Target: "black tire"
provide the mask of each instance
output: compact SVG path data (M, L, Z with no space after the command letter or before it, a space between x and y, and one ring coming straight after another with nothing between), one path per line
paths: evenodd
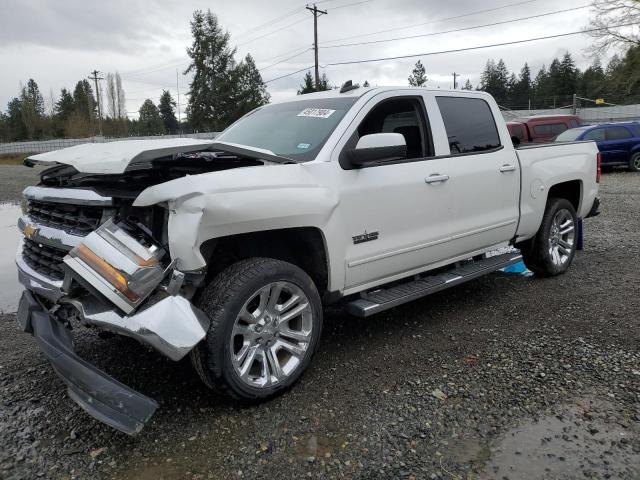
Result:
M572 262L575 255L577 243L577 216L574 207L568 200L561 198L550 198L547 203L541 225L535 237L519 245L522 253L524 262L528 269L540 276L548 277L558 275L566 272ZM570 251L565 261L559 264L553 257L551 250L552 250L553 223L556 216L561 211L566 211L571 218L573 225L573 231L574 235Z
M640 172L640 152L633 154L630 160L629 166L629 170L635 172Z
M293 385L302 375L309 365L319 340L322 327L322 305L318 291L310 277L301 269L290 263L269 258L256 258L239 261L227 268L205 287L196 300L196 305L208 315L211 323L206 337L191 353L192 364L205 384L216 391L237 400L245 402L257 402L266 400L280 394ZM232 332L240 311L256 292L275 282L289 282L303 291L311 308L312 326L309 342L303 357L288 377L282 381L268 386L254 387L244 382L234 368L232 360Z

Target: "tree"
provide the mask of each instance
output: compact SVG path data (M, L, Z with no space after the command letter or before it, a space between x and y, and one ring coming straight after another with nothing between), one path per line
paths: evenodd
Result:
M521 70L517 81L513 87L512 92L512 101L517 105L525 105L529 100L531 96L532 84L530 68L526 62Z
M582 74L580 90L585 97L591 99L599 98L602 96L606 82L606 77L599 58L596 57L591 65Z
M242 62L234 69L233 74L234 84L236 91L234 95L236 107L233 120L252 110L268 103L270 96L267 91L266 87L251 55L249 53Z
M370 87L370 85L368 81L369 80L365 80L362 85L365 88Z
M7 110L6 127L9 133L11 139L16 141L29 139L27 129L23 121L22 111L22 105L19 98L14 98L8 103Z
M299 95L315 92L315 87L312 75L311 75L310 71L307 71L304 77L303 82L297 92L298 96Z
M125 120L127 119L126 104L125 94L124 90L122 86L121 78L118 72L116 72L115 77L116 86L117 106L117 117Z
M408 81L410 86L418 86L416 87L422 86L426 84L428 80L426 76L426 71L420 60L418 60L415 65L410 76L408 77Z
M171 134L177 133L178 129L178 121L175 114L176 103L169 91L163 89L158 108L164 127L165 132Z
M106 91L107 101L106 101L108 113L111 118L116 118L119 116L118 107L118 96L116 88L115 79L114 75L112 73L108 73L106 77Z
M313 77L309 71L305 75L303 82L297 92L298 95L320 91L324 91L331 90L331 86L325 73L324 72L320 78L319 84L316 89L316 86Z
M27 138L31 139L36 138L36 132L39 136L42 132L42 122L45 112L44 103L44 99L37 84L33 79L29 79L26 86L21 87L20 102L20 108L22 119L27 131Z
M465 83L462 87L462 90L473 90L473 86L468 78Z
M139 129L143 134L150 135L160 134L163 133L164 126L158 109L151 99L146 99L141 106L139 110Z
M492 59L488 60L482 73L481 72L479 90L485 91L491 94L499 102L505 101L508 97L509 90L508 89L509 73L503 60L501 58L497 63Z
M616 25L625 24L636 24L640 23L640 1L636 0L594 0L592 6L595 16L586 29L591 30L598 29L589 33L595 40L590 49L594 55L604 54L610 47L625 50L631 47L640 45L640 34L637 29L622 29Z
M233 96L234 89L232 76L232 72L235 67L234 56L236 49L229 46L230 34L223 31L216 16L209 10L205 13L200 10L196 10L191 21L192 45L186 50L192 61L184 73L193 73L193 79L190 85L187 112L187 116L194 129L215 131L224 129L234 114L235 107Z
M92 88L88 80L84 79L77 83L73 94L75 111L88 122L92 122L96 115L96 102L94 97Z

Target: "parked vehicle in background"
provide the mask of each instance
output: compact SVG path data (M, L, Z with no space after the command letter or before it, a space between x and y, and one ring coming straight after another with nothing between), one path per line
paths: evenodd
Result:
M540 276L560 275L568 269L577 251L577 220L595 213L598 207L599 153L593 141L514 147L497 104L488 93L407 88L361 88L348 84L341 89L304 95L255 109L211 141L176 139L88 144L29 157L26 165L47 164L39 185L25 189L25 214L18 222L24 238L16 258L20 281L26 288L17 314L23 331L32 333L68 387L71 397L93 416L127 433L138 433L158 407L155 401L118 382L80 358L73 352L72 329L86 327L132 336L175 361L189 355L204 384L243 402L269 399L290 387L309 365L322 329L323 306L342 299L349 314L366 317L524 260L526 266ZM489 255L511 245L521 250Z
M627 122L625 123L615 123L586 126L565 131L556 137L555 141L559 142L589 140L595 141L601 154L601 160L602 166L626 166L633 171L640 172L640 122Z
M544 143L552 141L557 135L565 131L582 125L581 119L576 115L547 115L543 116L536 116L522 117L506 122L510 135L517 138L522 143Z

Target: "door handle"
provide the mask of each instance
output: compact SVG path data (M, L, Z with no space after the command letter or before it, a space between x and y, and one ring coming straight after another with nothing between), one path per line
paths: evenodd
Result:
M509 164L505 164L500 167L499 171L502 173L513 171L517 170L515 169L517 168L513 165Z
M425 183L429 184L433 183L444 182L448 180L449 180L449 176L445 174L433 174L425 178Z

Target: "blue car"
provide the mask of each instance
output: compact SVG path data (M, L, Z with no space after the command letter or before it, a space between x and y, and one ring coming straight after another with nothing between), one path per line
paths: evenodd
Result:
M563 132L556 137L555 141L568 141L593 140L597 143L601 156L602 166L626 166L633 171L640 172L640 122L628 122L626 123L613 123L578 127Z

